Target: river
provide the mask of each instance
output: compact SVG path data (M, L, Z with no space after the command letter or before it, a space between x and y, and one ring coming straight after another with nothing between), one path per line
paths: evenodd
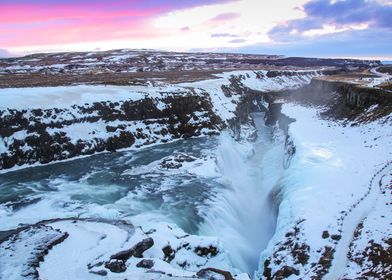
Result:
M100 154L75 160L28 168L0 175L0 230L8 230L22 224L31 224L46 219L72 217L86 217L127 220L136 225L163 221L176 224L189 234L216 236L220 239L229 255L234 266L251 274L257 269L260 254L267 245L275 230L276 212L270 196L271 192L277 185L283 169L282 165L284 150L283 136L277 137L270 127L264 126L264 113L257 113L252 115L257 129L258 138L255 142L239 143L233 140L228 132L216 137L206 137L186 140L134 150ZM183 163L180 169L164 169L160 164L166 159L179 154L190 156L194 161Z

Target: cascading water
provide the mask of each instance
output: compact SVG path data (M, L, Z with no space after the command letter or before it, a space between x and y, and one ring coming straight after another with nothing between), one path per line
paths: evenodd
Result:
M223 134L220 139L220 144L218 149L217 162L219 170L222 175L222 183L225 189L213 198L203 223L199 228L199 234L206 235L218 236L224 245L234 265L240 269L252 274L257 268L260 254L267 245L275 230L276 214L272 206L269 196L280 177L283 170L282 164L284 151L284 140L280 139L273 139L271 128L264 125L264 113L256 113L252 116L256 126L258 137L255 143L242 144L237 142L228 134Z
M15 228L21 223L30 224L43 220L76 216L85 217L127 220L137 226L149 226L162 222L175 223L188 233L215 236L219 238L236 268L251 273L256 269L260 254L267 245L275 230L275 212L271 206L269 195L283 173L284 137L276 138L271 128L264 125L264 114L260 113L253 115L258 132L257 142L237 143L229 134L223 134L218 140L214 137L190 139L134 151L103 154L81 159L7 173L0 176L0 231ZM197 158L183 169L162 169L160 164L169 157L178 152ZM217 154L218 172L211 172L215 163L211 151Z

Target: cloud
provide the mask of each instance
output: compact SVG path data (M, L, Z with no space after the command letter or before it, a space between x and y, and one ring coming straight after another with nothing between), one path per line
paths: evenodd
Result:
M271 1L249 0L144 0L120 0L113 2L101 0L0 0L0 46L16 53L23 53L37 51L54 51L126 48L149 48L184 51L192 49L200 49L265 53L278 53L295 56L376 56L392 56L389 45L392 40L392 0L277 0Z
M240 14L238 13L224 13L220 14L211 19L212 22L223 22L230 21L239 17L240 17Z
M216 33L209 35L213 38L224 37L239 37L239 35L238 34L224 33Z
M168 35L169 30L162 29L158 30L151 27L152 20L168 12L218 4L230 3L235 0L169 0L165 1L157 0L121 0L113 2L100 0L86 0L82 1L74 0L22 0L18 1L2 0L0 4L0 45L7 48L28 46L69 44L83 42L91 42L109 40L141 39L157 38Z
M235 44L248 42L247 41L246 39L234 39L228 42L232 44L234 43Z
M306 18L289 21L274 27L269 33L270 38L277 41L284 41L297 40L300 35L323 35L331 33L336 33L353 30L374 28L372 29L383 29L387 32L392 31L392 5L387 5L386 2L371 0L338 0L334 1L326 0L314 0L307 3L303 6L303 10L306 14Z
M381 2L365 0L353 0L337 1L333 2L324 0L316 0L308 3L303 7L309 17L317 19L321 19L332 22L338 25L351 24L357 24L370 22L373 27L382 27L390 29L392 28L392 6L384 4Z
M350 57L359 58L363 57L368 58L383 58L386 60L392 60L392 52L390 46L390 42L392 42L392 33L385 33L384 31L364 30L356 30L358 31L344 32L336 34L328 34L323 36L286 42L271 44L260 43L247 46L243 46L233 49L226 48L220 50L223 52L232 51L242 53L275 54L279 54L289 56L316 57Z

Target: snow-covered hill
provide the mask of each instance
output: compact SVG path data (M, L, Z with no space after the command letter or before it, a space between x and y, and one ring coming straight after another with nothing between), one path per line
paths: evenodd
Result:
M182 53L151 50L133 50L124 49L101 52L75 53L32 54L21 58L16 58L0 59L0 75L19 74L82 74L87 72L98 73L116 73L155 72L199 70L224 69L258 69L269 66L290 67L365 67L373 65L379 65L380 61L347 59L320 59L316 58L286 57L275 55L262 55L242 54L220 53Z

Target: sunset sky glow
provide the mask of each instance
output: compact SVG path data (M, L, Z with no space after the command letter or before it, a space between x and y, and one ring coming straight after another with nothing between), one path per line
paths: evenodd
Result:
M0 0L0 56L16 55L34 52L59 51L82 51L127 48L142 48L184 51L219 51L280 54L294 56L345 57L356 57L392 59L392 0L276 0L272 1L256 0L170 0L166 1L152 0L137 1L133 0L104 1L80 0Z

